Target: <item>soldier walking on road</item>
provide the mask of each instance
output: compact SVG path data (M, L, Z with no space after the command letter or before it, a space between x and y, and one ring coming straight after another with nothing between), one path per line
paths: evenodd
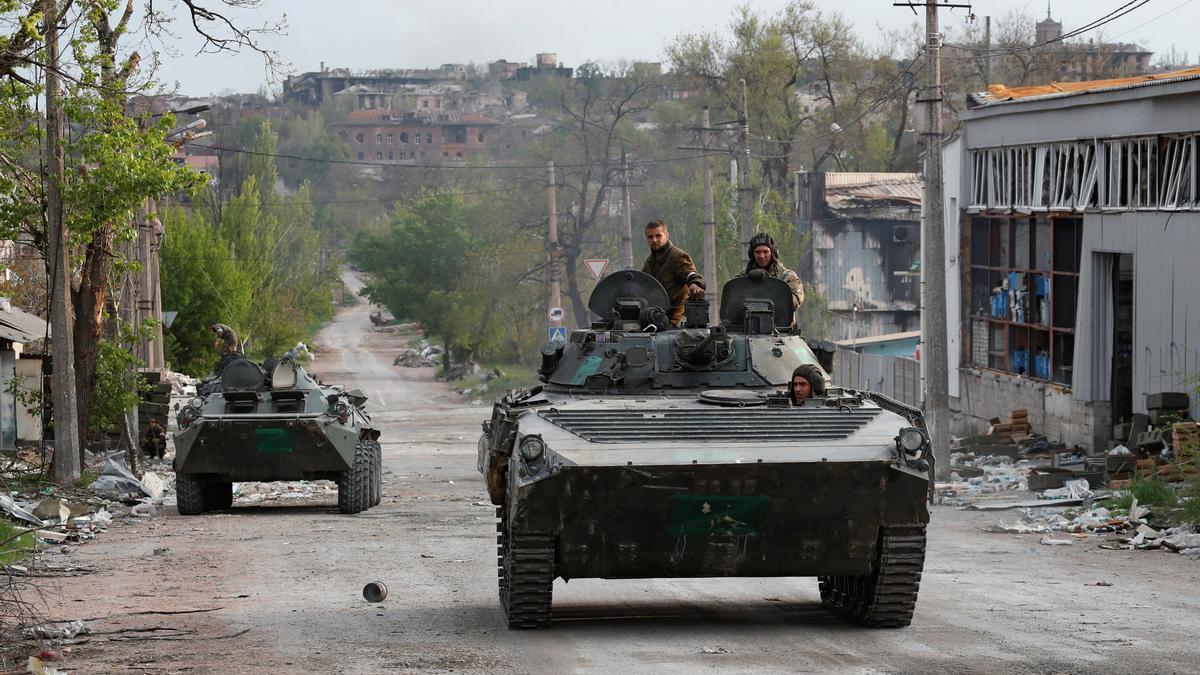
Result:
M672 325L678 325L682 318L686 300L691 297L703 298L705 294L705 283L688 253L670 243L668 229L665 222L656 219L649 222L645 227L645 236L651 252L644 264L642 271L655 277L663 286L667 293L671 303L668 314Z

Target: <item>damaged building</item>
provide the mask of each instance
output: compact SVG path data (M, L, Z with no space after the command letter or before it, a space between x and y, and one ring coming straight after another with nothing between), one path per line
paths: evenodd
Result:
M825 300L834 318L830 339L846 340L919 330L920 209L922 188L920 177L913 173L880 173L811 172L797 174L798 241L803 241L811 229L811 258L797 261L798 272Z
M1027 409L1033 427L1050 437L1094 451L1105 450L1115 425L1147 410L1147 398L1160 392L1194 392L1200 361L1200 212L1197 157L1200 147L1200 68L1151 76L1017 88L995 85L971 99L972 106L960 115L960 132L944 146L950 393L960 432L976 430L1013 409ZM1191 415L1198 413L1195 395L1191 396Z

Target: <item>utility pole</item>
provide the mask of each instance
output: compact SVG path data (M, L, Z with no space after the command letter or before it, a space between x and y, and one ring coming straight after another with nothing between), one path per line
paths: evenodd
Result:
M556 182L554 161L550 160L547 165L548 234L547 239L547 245L549 269L549 289L548 308L561 307L561 297L559 259L559 247L556 200ZM551 319L551 326L556 328L561 326L561 319L557 320Z
M985 17L985 30L984 47L986 51L984 53L984 90L990 85L991 81L992 55L990 50L992 46L991 33L991 15Z
M754 191L751 184L750 147L750 137L748 113L748 101L747 84L745 79L740 79L741 121L741 131L739 139L739 184L738 188L739 206L739 228L741 251L745 251L754 232L753 214L754 210Z
M629 164L624 150L622 150L622 175L623 229L621 235L623 263L625 269L633 269L632 227L631 200L629 189Z
M940 51L941 41L938 13L940 7L968 7L936 0L920 3L897 3L914 8L923 5L926 10L926 50L928 81L924 98L920 100L926 107L924 138L924 188L922 204L921 266L922 282L921 312L925 393L925 413L932 443L938 479L946 479L950 474L949 449L948 341L946 319L946 261L943 202L942 125L942 100Z
M719 323L719 314L720 300L718 294L720 286L717 279L715 223L715 214L713 185L714 169L711 156L706 151L703 158L704 166L704 210L703 233L703 275L710 289L709 312L709 324L714 325ZM707 150L711 145L713 134L710 125L710 109L706 106L702 108L701 119L702 146Z
M69 296L71 275L62 196L62 184L65 172L62 142L63 122L59 101L60 85L58 72L59 56L59 14L56 0L43 0L44 12L46 56L45 81L46 139L44 147L46 216L50 255L49 265L51 277L51 316L53 373L54 471L55 481L61 484L70 483L79 479L81 474L81 457L78 430L78 417L74 363L73 326Z

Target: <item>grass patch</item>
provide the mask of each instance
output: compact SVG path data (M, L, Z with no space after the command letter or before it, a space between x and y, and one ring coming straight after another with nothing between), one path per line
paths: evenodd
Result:
M26 549L34 548L35 541L31 532L9 540L18 532L26 528L13 525L7 522L0 521L0 543L0 563L0 567L16 563L23 559L27 553Z
M1134 498L1136 498L1139 505L1149 507L1155 506L1162 507L1175 506L1178 502L1178 498L1174 490L1165 482L1152 478L1134 477L1130 489L1108 501L1105 506L1111 509L1130 509Z
M1196 524L1200 524L1200 477L1192 480L1188 486L1184 491L1183 495L1187 500L1184 504L1180 512L1180 519L1184 522Z

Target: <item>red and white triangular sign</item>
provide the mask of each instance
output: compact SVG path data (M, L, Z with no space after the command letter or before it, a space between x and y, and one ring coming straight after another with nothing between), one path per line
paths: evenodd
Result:
M609 263L609 259L588 259L584 261L591 274L597 281L601 279Z

